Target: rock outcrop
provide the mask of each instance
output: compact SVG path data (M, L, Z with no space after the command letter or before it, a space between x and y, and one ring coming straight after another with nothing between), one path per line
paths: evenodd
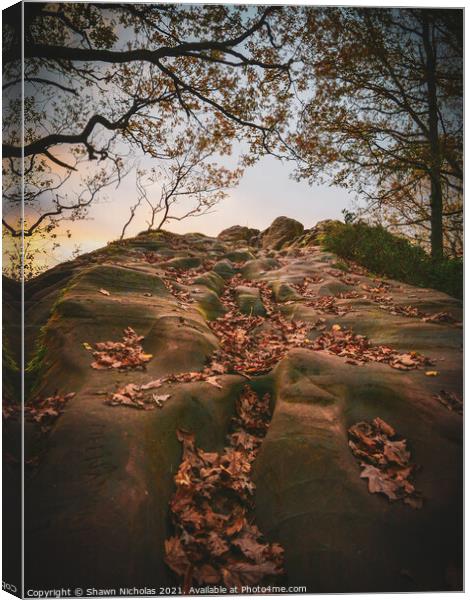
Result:
M250 228L236 225L226 229L219 233L218 238L219 239L226 242L246 242L250 244L256 244L260 233L259 229Z
M331 219L327 219L317 223L315 226L310 229L305 230L305 231L301 238L297 240L295 245L299 247L317 246L321 244L321 238L327 231L330 228L335 224L340 222L336 220Z
M269 543L279 543L285 550L285 585L306 586L309 593L424 591L462 589L462 417L438 401L441 390L460 396L462 383L462 303L442 293L373 277L362 270L347 272L336 268L336 258L317 247L284 249L304 232L301 224L281 216L263 235L262 248L251 246L242 257L232 253L239 250L239 239L151 232L114 244L48 271L25 286L30 398L45 398L56 393L77 393L43 432L39 423L26 423L26 458L33 467L27 470L25 518L26 574L30 587L158 587L182 584L165 563L165 540L173 535L168 505L175 491L173 478L181 463L181 447L175 431L193 431L198 447L208 452L222 452L234 417L237 399L247 384L259 394L270 393L273 416L254 463L254 518ZM415 464L414 484L424 497L423 508L416 510L370 490L348 445L348 429L355 423L380 417L406 438ZM144 370L92 369L92 350L99 341L119 340L127 326L143 336L142 347L149 359ZM138 411L139 405L109 405L109 399L125 385L141 386L161 379L155 393L166 400L162 408ZM346 347L341 340L349 329L369 339L368 346L360 337ZM250 373L240 357L254 365ZM425 367L420 356L434 363ZM334 342L321 345L327 335ZM391 366L390 351L398 362Z
M278 250L290 242L291 243L303 233L304 229L303 225L299 222L293 219L282 216L275 219L268 229L261 233L262 245L263 248Z

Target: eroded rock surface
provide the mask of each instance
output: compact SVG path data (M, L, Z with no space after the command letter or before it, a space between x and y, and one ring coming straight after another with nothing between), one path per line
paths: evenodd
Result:
M304 232L304 228L301 223L293 219L282 216L275 219L268 229L265 230L262 234L262 247L278 250L288 243L292 242Z
M442 293L336 268L336 258L317 247L285 251L285 243L303 233L297 226L284 238L284 230L268 248L248 246L241 257L239 241L223 235L216 239L199 235L143 234L55 268L30 283L26 289L30 378L33 396L77 392L45 435L36 424L27 423L26 456L38 465L27 472L26 507L26 577L34 587L100 587L172 585L179 581L164 563L164 540L172 535L168 507L182 455L176 429L195 432L197 446L208 452L222 452L235 410L236 399L247 382L259 395L269 392L273 400L273 417L254 464L256 522L268 540L285 548L286 585L305 586L309 592L417 591L462 589L462 418L435 399L440 390L462 395L462 308L460 302ZM406 438L419 469L415 480L425 499L419 511L369 491L348 445L348 430L355 422L382 417ZM276 331L276 320L306 323L305 334L293 334L282 359L269 371L247 377L225 366L213 381L193 379L210 365L221 346L215 323L232 311L260 320L259 331ZM144 352L153 354L144 371L92 370L90 348L100 341L119 340L125 327L132 327L143 339ZM386 346L404 355L404 370L374 361L363 363L327 350L315 350L315 340L324 333L349 330L368 337L371 347ZM165 381L157 393L171 395L161 409L145 410L105 404L106 399L120 387L188 373L189 381ZM406 369L406 361L413 363L414 352L429 358L432 366ZM447 314L444 320L423 321L423 315ZM404 306L418 309L417 317L397 309Z

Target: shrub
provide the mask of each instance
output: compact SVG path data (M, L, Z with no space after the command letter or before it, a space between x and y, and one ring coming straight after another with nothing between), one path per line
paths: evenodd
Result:
M455 297L461 298L463 293L463 264L461 259L444 259L440 261L433 260L424 250L405 239L392 234L380 226L370 226L364 223L346 224L338 222L332 222L327 228L322 237L321 241L326 250L333 252L343 259L351 260L365 267L375 274L399 280L411 284L423 287L431 287L447 293Z

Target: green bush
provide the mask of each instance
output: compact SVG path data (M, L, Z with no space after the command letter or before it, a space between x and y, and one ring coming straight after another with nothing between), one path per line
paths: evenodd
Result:
M322 237L322 243L326 250L333 252L343 259L351 260L365 267L375 274L384 276L418 286L434 288L447 293L455 297L461 298L463 293L463 265L462 260L456 259L433 260L424 250L405 239L392 234L380 226L370 226L364 223L346 224L334 221L326 230Z

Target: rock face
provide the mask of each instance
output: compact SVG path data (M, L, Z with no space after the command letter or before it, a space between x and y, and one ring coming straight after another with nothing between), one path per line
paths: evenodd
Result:
M219 239L226 242L238 242L242 241L246 242L250 244L255 244L260 233L260 231L256 229L236 225L222 231L218 236L218 240Z
M26 579L30 587L150 587L182 584L164 562L164 543L173 533L167 506L174 492L173 477L181 463L181 446L176 437L177 428L195 433L197 446L210 453L223 451L241 389L247 384L260 393L270 392L274 414L254 464L256 523L269 542L281 544L285 551L285 585L306 586L309 593L424 591L462 589L462 417L436 400L440 391L462 394L462 303L442 293L386 280L379 282L365 272L346 273L335 268L335 257L316 247L272 252L302 234L302 225L282 216L263 234L263 249L251 249L246 262L231 262L239 243L201 236L150 233L117 243L50 270L26 285L26 315L30 386L42 399L58 391L77 393L45 434L36 423L26 423L26 457L38 465L26 474ZM414 483L425 499L419 511L371 492L348 445L348 429L356 422L380 417L405 437L417 465ZM405 354L409 364L417 352L433 360L433 366L399 370L384 362L357 362L348 355L314 346L323 334L339 330L368 336L372 348L383 346ZM143 336L142 349L152 356L144 370L92 370L90 346L108 340L119 340L127 326ZM220 368L225 328L229 327L232 356L241 355L247 335L269 333L265 343L251 351L253 362L266 360L284 344L286 349L272 368L253 370L248 378L235 368ZM129 383L140 385L168 376L156 393L170 396L161 409L149 410L105 404L110 395ZM217 379L208 381L202 370L217 364ZM284 338L275 336L279 323L285 323ZM176 378L189 373L185 381Z
M320 245L321 241L321 236L325 234L328 229L329 228L336 223L340 223L338 220L327 219L319 222L313 227L311 229L305 230L304 234L297 244L300 247L306 247L311 246Z
M262 233L262 248L278 250L289 242L293 242L295 238L299 237L303 233L304 229L303 225L299 222L293 219L282 216L275 219L268 229Z

